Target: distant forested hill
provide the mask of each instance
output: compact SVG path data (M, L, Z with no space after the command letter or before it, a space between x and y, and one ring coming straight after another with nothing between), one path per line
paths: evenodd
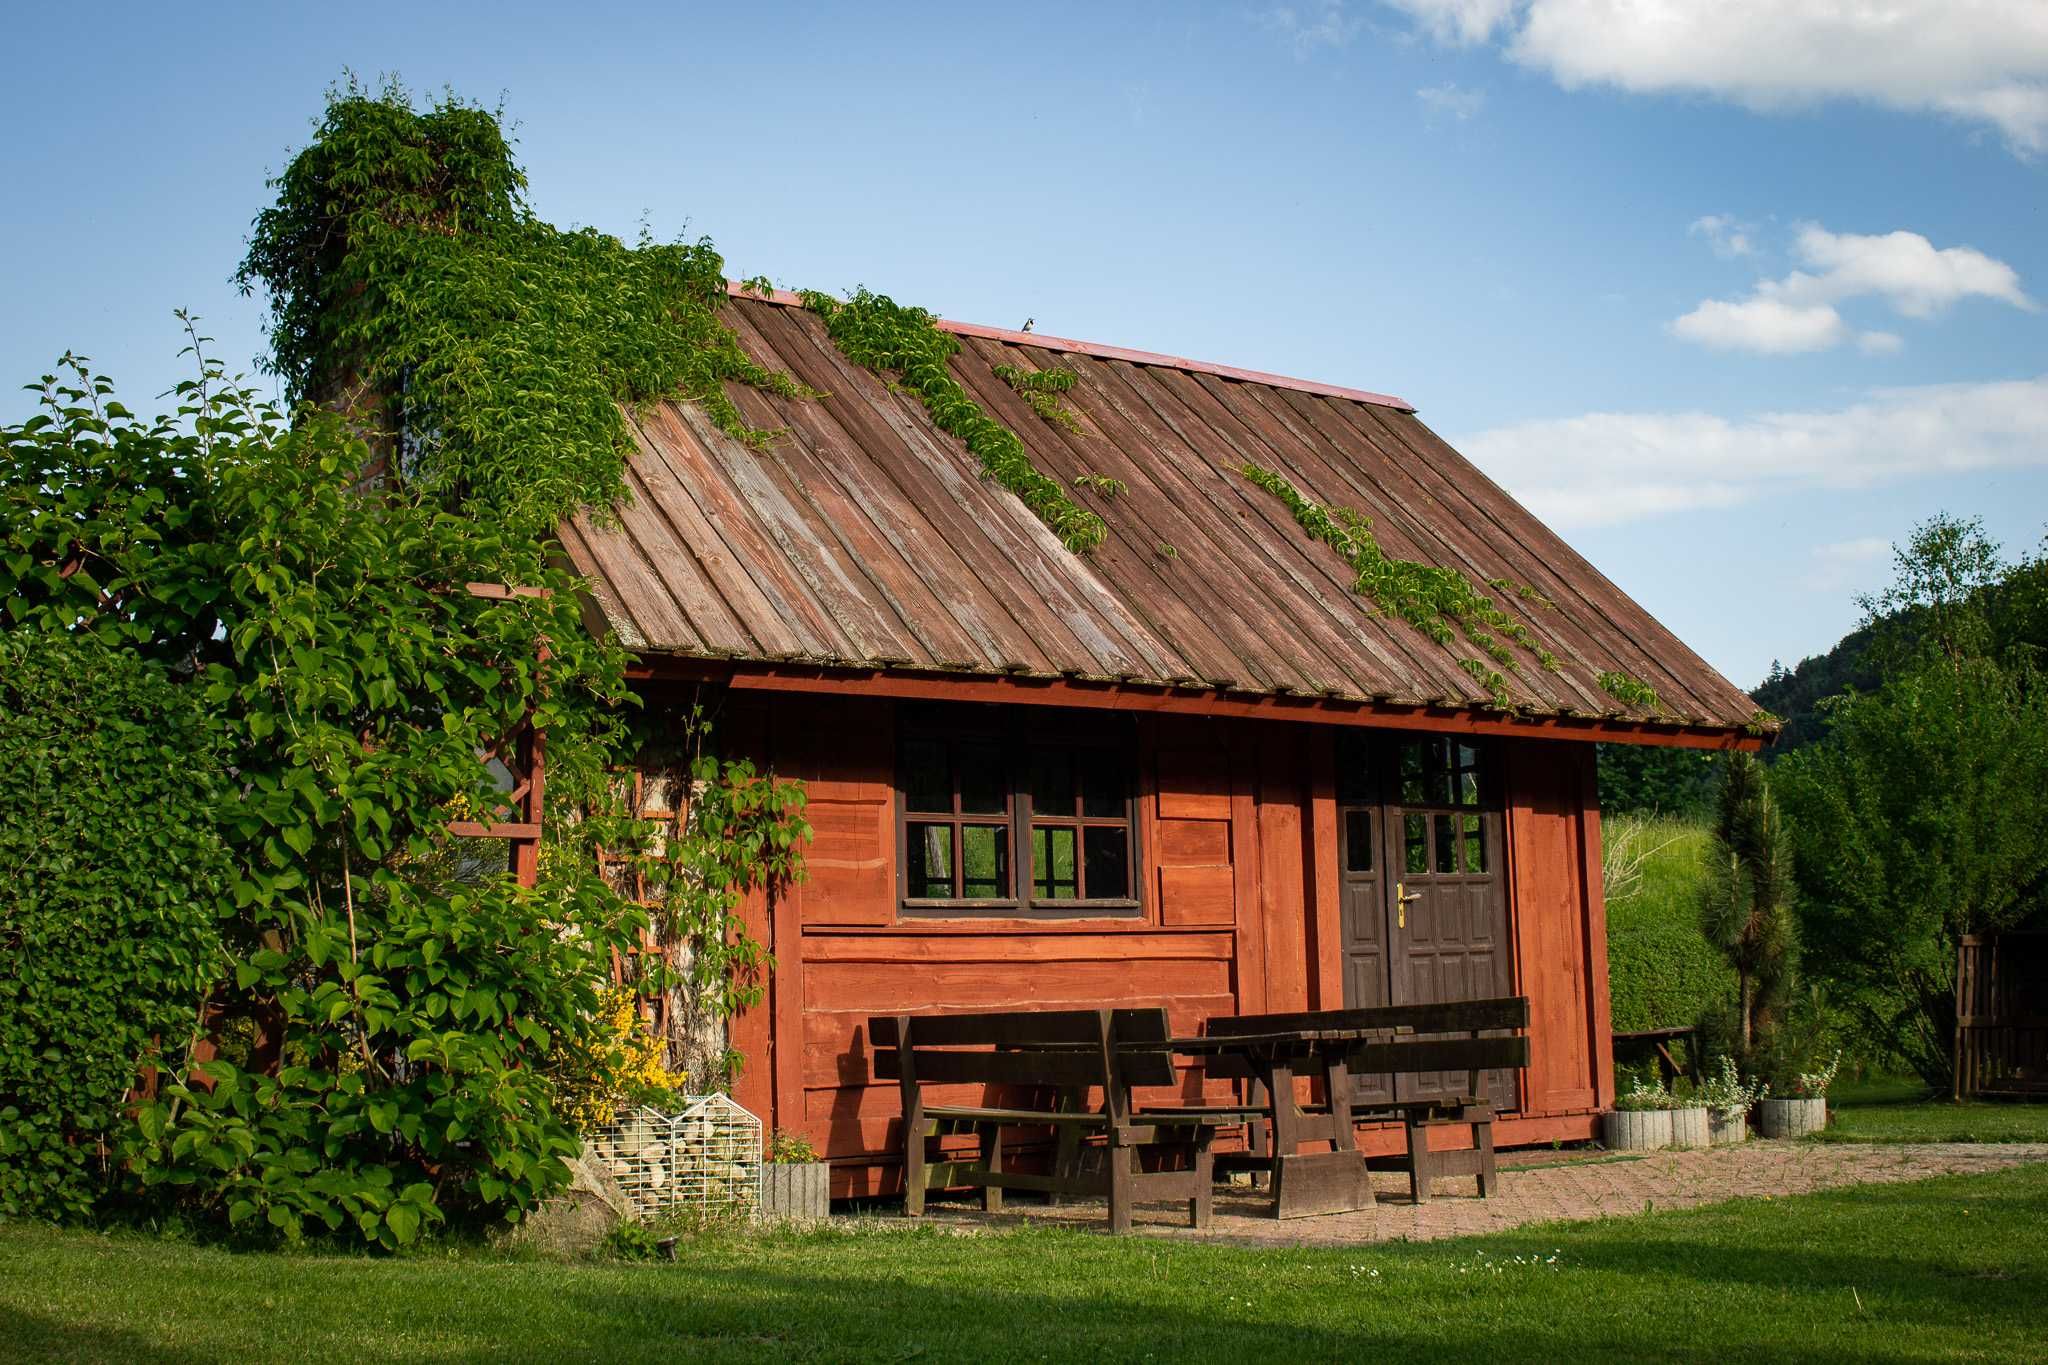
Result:
M1705 819L1712 815L1720 782L1720 755L1705 751L1621 745L1602 745L1598 760L1600 795L1604 812ZM1790 670L1775 664L1768 678L1749 693L1761 708L1783 719L1786 727L1765 755L1775 757L1817 740L1825 730L1818 704L1849 689L1870 690L1880 681L1871 648L1879 627L1865 626L1851 633L1825 653L1806 659Z
M1784 730L1764 754L1773 760L1822 738L1827 723L1820 704L1850 689L1874 691L1881 682L1880 656L1897 657L1912 653L1925 629L1918 608L1886 615L1848 634L1825 653L1807 658L1791 669L1776 664L1767 678L1750 693L1760 707L1785 721ZM1658 814L1683 818L1710 818L1720 783L1718 756L1696 751L1603 744L1598 760L1602 808L1610 813ZM2037 663L2048 662L2048 553L2012 565L2003 580L1985 590L1984 604L1995 650L2030 653Z
M1871 657L1874 634L1897 618L1888 618L1884 626L1864 626L1850 633L1824 654L1807 658L1790 670L1776 664L1765 681L1749 693L1762 708L1784 720L1786 726L1768 752L1774 756L1787 753L1819 738L1824 728L1817 704L1852 688L1862 692L1874 689L1880 680L1875 660Z

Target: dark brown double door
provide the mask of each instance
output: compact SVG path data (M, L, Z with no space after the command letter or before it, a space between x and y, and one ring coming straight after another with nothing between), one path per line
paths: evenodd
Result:
M1345 1005L1354 1008L1491 998L1511 994L1506 883L1501 859L1502 829L1496 752L1486 742L1445 736L1410 736L1352 733L1339 740L1337 793L1339 813ZM1385 1077L1359 1077L1360 1100L1421 1099L1465 1090L1468 1075L1402 1076L1391 1091ZM1491 1073L1487 1081L1496 1104L1507 1109L1516 1101L1512 1073Z

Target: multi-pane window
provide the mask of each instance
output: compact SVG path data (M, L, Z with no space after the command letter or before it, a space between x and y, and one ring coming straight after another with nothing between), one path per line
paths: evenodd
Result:
M1002 747L990 741L970 738L908 739L902 747L906 847L904 860L906 896L912 899L1004 901L1012 897L1011 858L1014 795L1007 780Z
M1474 875L1488 873L1495 792L1486 742L1452 736L1396 737L1346 733L1338 737L1337 798L1346 824L1344 843L1347 873L1371 873L1378 852L1374 826L1382 802L1398 809L1385 814L1390 842L1383 855L1397 875Z
M1482 811L1491 799L1483 748L1448 736L1401 743L1398 770L1399 800L1402 807L1432 807L1427 813L1410 809L1402 817L1402 864L1407 875L1481 874L1488 870L1487 821Z
M905 708L899 758L904 901L911 911L1025 914L1127 913L1136 909L1133 746L1126 733L1021 741L944 725L919 708Z
M1122 756L1102 747L1030 746L1030 830L1033 896L1040 900L1125 900L1131 896L1131 836L1129 774Z

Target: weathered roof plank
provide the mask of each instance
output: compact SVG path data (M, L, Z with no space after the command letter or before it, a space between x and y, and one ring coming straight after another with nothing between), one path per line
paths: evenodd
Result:
M627 645L645 654L1082 679L1478 709L1493 701L1459 662L1479 651L1462 637L1446 647L1354 593L1350 566L1295 524L1286 506L1240 474L1246 460L1276 470L1314 501L1364 512L1387 554L1459 571L1559 659L1552 674L1520 647L1507 684L1518 706L1536 714L1607 714L1732 731L1749 723L1753 704L1421 422L1404 403L1376 394L1105 346L941 322L963 340L951 371L980 405L1018 434L1037 468L1065 484L1096 474L1127 485L1116 498L1077 490L1076 499L1103 516L1109 535L1092 555L1073 555L1016 497L982 475L973 453L931 423L919 400L849 362L793 296L736 296L726 313L748 354L827 396L809 401L732 388L748 422L785 431L767 450L750 449L669 402L632 415L631 502L605 527L584 516L564 529L564 546ZM994 368L1070 369L1077 381L1061 398L1080 430L1042 420ZM1613 700L1596 679L1615 670L1657 689L1657 712ZM1555 604L1553 611L1486 588L1496 576L1527 585Z

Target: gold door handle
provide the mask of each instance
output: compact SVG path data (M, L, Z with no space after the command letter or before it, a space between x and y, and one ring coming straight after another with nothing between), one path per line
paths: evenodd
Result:
M1422 893L1406 893L1404 882L1397 882L1396 894L1397 898L1397 927L1405 928L1407 904L1422 899Z

